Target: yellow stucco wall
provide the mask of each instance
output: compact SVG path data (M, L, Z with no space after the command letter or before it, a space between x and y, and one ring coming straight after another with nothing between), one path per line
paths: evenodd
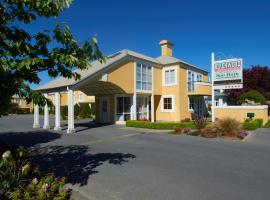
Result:
M162 68L156 68L154 72L155 78L155 83L154 90L155 94L156 120L159 121L179 121L186 118L191 118L191 113L188 108L189 104L188 95L190 95L187 90L187 70L189 69L187 66L177 65L177 85L169 86L163 86L162 82L163 82ZM174 100L175 102L174 107L174 112L162 112L162 95L174 95ZM211 95L211 86L203 85L197 85L197 92L192 93L192 95L196 95L199 99L206 95ZM203 76L203 82L208 82L208 74L202 71L196 69L192 69L193 71L201 73ZM175 66L176 65L171 65L167 67Z
M122 63L119 67L115 67L108 72L108 81L117 85L126 93L133 93L134 89L134 63L132 62L127 62L123 64Z
M211 85L205 85L205 83L197 83L196 85L195 83L195 88L194 92L188 92L189 95L200 95L207 96L211 96L212 92Z
M156 75L157 73L158 77L158 80L155 76L155 84L154 88L155 88L156 84L161 84L157 87L160 92L161 91L161 97L159 91L158 95L159 96L155 96L156 112L156 121L179 121L180 119L180 103L179 105L180 97L180 87L179 80L181 80L180 73L180 69L179 65L171 65L167 67L170 67L175 66L177 70L177 81L176 85L168 86L164 86L163 83L163 77L162 72L163 74L162 68L158 68L155 70L160 70L154 74ZM174 111L172 112L168 112L162 111L162 96L171 96L171 94L174 98Z
M243 106L241 109L241 106L230 106L226 108L223 107L221 108L216 107L215 110L215 117L219 119L225 118L228 117L234 118L241 122L244 122L247 117L247 113L254 113L255 115L255 119L259 118L263 119L264 123L265 124L268 120L268 111L267 107L263 106L259 106L256 108L253 106L247 107L249 106Z

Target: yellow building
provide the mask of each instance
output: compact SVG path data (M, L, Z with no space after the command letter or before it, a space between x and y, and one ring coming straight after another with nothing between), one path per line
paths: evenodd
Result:
M206 115L208 112L205 98L211 95L211 85L208 80L208 72L204 70L177 58L173 57L173 44L165 39L159 42L161 49L161 56L154 58L129 50L122 50L106 58L106 62L102 63L95 61L91 63L89 69L83 71L75 70L81 74L81 79L78 81L61 77L50 82L38 88L38 90L48 94L53 94L60 102L56 101L57 105L66 104L68 95L60 98L60 95L69 91L71 96L78 96L78 90L89 96L95 96L96 108L97 109L96 118L97 122L110 123L122 123L127 120L144 119L154 121L179 121L188 118L192 118L193 115ZM74 105L74 99L68 100Z
M77 91L74 91L74 105L76 104L85 103L89 103L91 107L91 104L95 103L95 97L93 96L87 96L86 94L79 90L75 90ZM60 92L60 102L61 106L64 106L68 105L68 95L67 91L64 91ZM54 93L49 93L48 96L48 97L55 105L55 97Z
M25 98L21 97L18 95L14 95L12 98L11 102L17 104L19 108L26 112L26 113L31 112L32 112L33 108L33 107L32 103L27 104L29 103L27 103Z

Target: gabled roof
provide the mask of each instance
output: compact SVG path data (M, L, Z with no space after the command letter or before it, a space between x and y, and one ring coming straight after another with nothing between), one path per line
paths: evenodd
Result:
M82 70L78 69L73 72L75 72L79 73L81 75L81 79L76 81L73 78L71 79L66 78L62 77L57 78L41 86L36 88L35 90L48 90L56 88L60 88L74 85L79 82L93 75L119 61L126 58L133 58L142 60L156 64L161 66L163 65L179 63L183 63L187 65L203 71L208 72L204 70L199 68L185 62L176 58L169 56L162 56L155 58L150 57L130 50L125 49L116 53L106 57L105 62L101 63L98 61L94 61L89 64L90 65L88 69L84 70Z
M160 56L156 58L157 61L163 65L167 65L171 64L182 63L189 66L194 68L205 72L208 73L207 71L200 68L184 61L174 57L170 56Z

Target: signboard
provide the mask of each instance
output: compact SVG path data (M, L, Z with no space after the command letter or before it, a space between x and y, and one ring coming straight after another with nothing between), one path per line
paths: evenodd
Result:
M230 84L216 85L213 87L216 89L239 89L243 88L243 84L241 83L236 83L234 84Z
M239 80L240 84L242 81L243 72L242 74L243 68L243 60L241 59L226 59L228 60L223 60L215 61L214 64L214 68L212 73L214 74L213 81L214 79L214 83L229 81L232 81Z
M216 61L215 59L215 55L213 52L211 56L212 72L212 122L216 121L215 120L215 102L215 90L232 89L238 89L243 88L243 61L240 57L240 59L236 58L232 59L220 60Z

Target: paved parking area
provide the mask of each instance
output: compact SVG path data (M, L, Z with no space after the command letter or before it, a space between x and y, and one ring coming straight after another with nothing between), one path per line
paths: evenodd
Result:
M129 129L113 125L96 127L85 121L80 123L78 128L79 132L68 136L64 131L60 134L53 131L32 130L32 116L25 116L11 116L0 118L0 138L6 141L24 145L28 147L38 147L42 153L35 160L41 164L43 172L53 171L58 176L66 176L74 191L74 198L83 199L105 200L109 199L122 200L139 200L143 199L156 200L217 200L239 199L252 200L256 199L265 200L270 199L270 144L266 140L258 141L256 137L246 142L215 139L206 139L198 137L169 135L161 132L151 132L140 129ZM266 137L270 134L268 130L263 130Z

